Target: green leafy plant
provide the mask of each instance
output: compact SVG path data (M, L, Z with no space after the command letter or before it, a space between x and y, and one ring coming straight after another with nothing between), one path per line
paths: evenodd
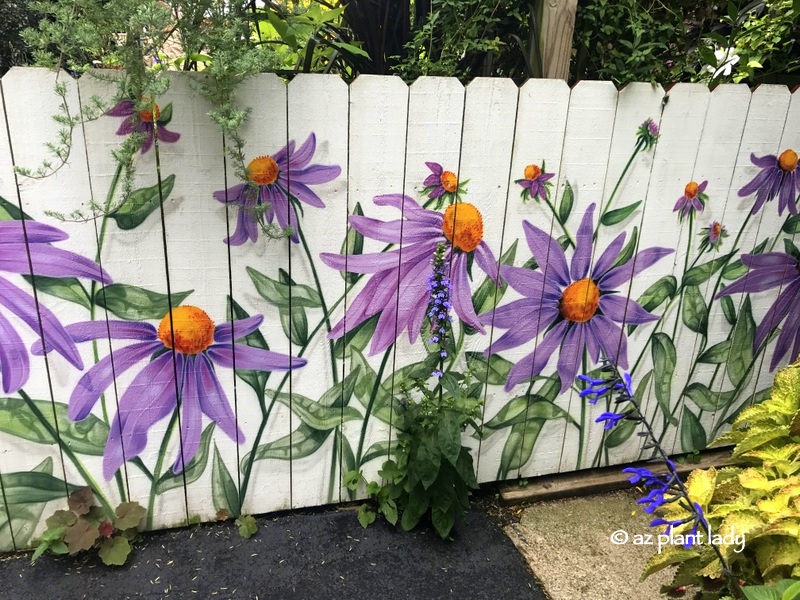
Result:
M772 396L762 403L745 408L735 420L730 431L711 445L736 444L731 455L742 465L719 469L695 470L689 478L687 488L692 499L702 506L711 528L720 536L720 549L733 575L749 585L775 584L783 579L800 576L800 363L796 363L776 373ZM694 587L702 591L704 599L720 598L719 581L723 574L719 559L704 545L700 550L672 547L652 557L646 566L642 578L668 566L678 565L674 581L662 590L669 593L680 587ZM677 505L668 505L662 515L665 520L674 521L684 517L683 508Z
M800 599L800 580L785 579L780 581L774 586L749 586L742 588L747 600L796 600Z
M127 560L132 550L132 543L139 537L139 526L146 513L145 509L136 502L122 502L116 509L113 519L101 508L93 504L94 496L90 487L83 487L75 490L68 498L68 510L57 510L46 520L47 528L40 538L31 562L37 561L46 551L59 555L67 554L72 555L95 549L105 565L123 565Z
M258 530L258 526L254 517L250 515L243 515L235 520L235 523L241 536L246 539L251 538Z

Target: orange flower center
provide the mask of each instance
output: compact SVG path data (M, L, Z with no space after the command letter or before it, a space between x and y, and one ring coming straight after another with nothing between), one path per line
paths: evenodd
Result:
M589 278L585 278L571 284L563 291L561 300L559 306L559 310L562 317L569 321L578 323L590 320L595 314L599 305L600 294L598 286Z
M532 164L525 167L524 174L525 179L533 181L537 179L541 174L542 172L540 167L534 164Z
M444 171L440 177L440 180L442 185L446 191L452 193L456 191L458 186L458 180L456 175L452 172L448 171Z
M793 172L797 166L798 162L798 155L793 149L788 149L781 153L778 159L778 164L781 170L785 172Z
M686 198L692 199L696 197L698 193L699 187L697 183L693 181L689 183L685 186L684 194Z
M213 339L215 327L213 322L206 312L194 306L186 305L173 308L171 312L172 318L172 334L170 330L170 314L165 315L160 322L158 329L158 337L167 348L172 348L174 339L174 349L185 354L197 354L204 351L213 343Z
M716 222L712 224L711 228L712 236L717 239L720 235L722 230L722 227L721 223Z
M142 122L147 122L151 123L158 120L160 116L160 110L157 104L151 104L151 108L146 109L139 111L139 117ZM142 102L150 103L150 98L142 98Z
M466 252L471 252L481 243L483 234L483 225L481 213L470 203L456 203L448 206L444 214L442 229L447 240L455 247Z
M258 185L272 185L277 179L279 170L277 164L274 159L269 156L260 156L250 162L247 167L248 177L250 181Z

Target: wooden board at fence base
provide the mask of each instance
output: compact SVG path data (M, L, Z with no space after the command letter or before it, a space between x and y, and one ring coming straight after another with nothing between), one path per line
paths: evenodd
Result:
M669 90L637 83L618 91L608 82L583 82L571 89L561 80L532 80L519 88L507 80L418 79L411 87L394 77L362 76L349 86L335 76L302 75L287 83L271 73L248 79L236 90L237 105L251 110L242 128L243 163L232 157L193 76L169 73L171 87L156 99L117 97L113 77L65 79L67 105L74 114L96 94L109 105L74 131L68 162L44 178L15 177L14 166L38 166L58 131L54 73L14 68L1 80L4 111L0 115L0 437L0 550L28 547L75 487L89 485L109 515L120 501L137 501L149 511L144 527L157 528L356 499L402 445L402 412L420 397L405 391L416 379L431 387L468 377L468 393L484 402L464 437L480 482L622 464L641 458L635 422L611 427L606 399L593 405L579 374L596 374L602 354L613 357L632 375L635 392L669 450L697 450L724 431L739 408L767 397L774 371L800 353L796 234L800 99L784 87L676 85ZM110 152L135 133L139 142L130 196L123 196L124 176ZM450 285L444 304L433 304L431 262L438 242L444 245ZM343 477L354 469L364 477L357 492L343 487ZM58 217L53 212L84 211L86 219ZM446 345L432 338L444 327Z

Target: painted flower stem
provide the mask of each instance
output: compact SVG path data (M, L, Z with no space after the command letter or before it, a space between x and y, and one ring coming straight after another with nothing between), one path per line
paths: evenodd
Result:
M298 223L296 228L306 255L320 300L324 323L329 334L332 328L329 316L329 311L326 304L323 291L314 261L302 229ZM328 341L334 384L338 384L338 374L336 361L334 353L334 341L330 339Z
M566 237L571 247L575 249L576 244L572 236L568 230L565 223L561 219L553 204L550 199L550 194L546 192L545 197L545 202L551 211L555 219L558 223Z
M153 520L155 499L157 495L156 487L162 475L163 465L168 445L178 420L178 413L180 409L180 401L173 412L159 450L158 457L153 473L153 477L151 482L146 519L146 530L152 530Z
M644 149L646 145L645 139L639 138L635 146L632 154L625 166L613 189L611 194L608 199L600 214L600 218L598 222L598 230L602 221L602 220L610 208L620 186L633 162L640 151ZM595 238L597 234L595 231Z
M386 349L376 377L376 380L370 395L364 418L362 425L356 457L355 465L357 470L360 468L364 444L366 436L366 432L369 421L382 379L385 368L392 350L393 344Z
M86 483L92 488L93 492L110 518L114 515L114 511L111 505L106 498L100 487L92 476L86 469L71 449L58 434L58 432L45 417L30 397L23 389L19 389L18 392L20 396L48 432L58 444L63 454L67 456Z

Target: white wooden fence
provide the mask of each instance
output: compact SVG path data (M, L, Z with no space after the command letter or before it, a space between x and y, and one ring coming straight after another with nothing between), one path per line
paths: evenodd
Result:
M395 77L362 76L349 86L335 76L301 75L288 84L270 74L242 84L237 101L253 110L244 129L248 161L273 155L250 165L250 178L272 203L276 221L292 224L296 239L267 240L253 222L273 215L233 203L239 191L218 130L188 75L175 74L154 115L121 109L74 129L69 161L53 175L38 179L16 175L13 167L37 167L58 132L54 73L16 67L3 77L0 134L0 356L4 392L0 405L0 548L27 547L74 486L93 485L99 503L112 507L127 498L150 508L152 528L349 500L340 475L356 467L373 480L396 439L392 424L403 380L431 373L427 345L420 338L431 255L421 250L440 238L448 245L453 281L453 348L444 370L470 371L484 403L480 436L467 434L481 483L628 462L644 455L630 422L608 431L594 421L610 407L579 397L582 385L558 379L596 369L599 349L623 349L635 386L666 445L677 453L703 447L723 430L739 408L768 394L773 368L798 354L797 259L792 241L800 223L790 213L797 199L796 153L800 144L800 100L783 86L673 86L629 85L619 91L609 82L533 80L519 88L507 79L477 79L465 88L454 79L422 78L409 87ZM111 151L121 143L120 124L152 136L155 123L159 144L138 156L134 193L117 211L84 222L54 217L119 197L119 178ZM90 75L75 81L61 74L73 114L95 94L111 102L115 87ZM759 193L738 193L757 176L776 195L752 215ZM449 227L440 215L457 196L465 208ZM675 201L692 199L705 205L680 221ZM724 225L727 236L709 245L711 223ZM486 332L464 326L474 308ZM349 255L350 274L336 267L339 253ZM649 118L659 133L638 134ZM291 163L278 155L288 144ZM176 338L169 336L170 306Z

